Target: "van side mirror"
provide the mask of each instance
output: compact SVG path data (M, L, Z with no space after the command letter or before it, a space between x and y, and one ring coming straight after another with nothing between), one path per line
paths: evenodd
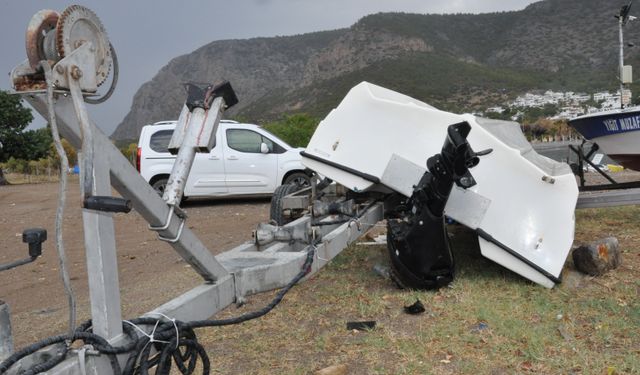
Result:
M260 146L260 152L263 154L268 154L270 151L268 145L266 143L262 142Z

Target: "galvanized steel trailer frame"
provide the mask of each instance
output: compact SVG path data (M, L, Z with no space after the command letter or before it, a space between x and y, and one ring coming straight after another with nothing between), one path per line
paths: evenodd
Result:
M309 244L276 242L264 247L248 242L215 257L187 226L180 227L181 219L140 175L108 138L89 120L95 157L93 170L94 186L93 195L110 196L112 186L126 199L131 200L134 209L153 227L163 226L170 217L170 225L158 234L166 238L178 238L169 244L205 280L202 284L151 311L146 315L158 317L158 313L183 321L206 319L245 296L285 286L299 271L305 260ZM93 327L94 332L116 345L123 342L122 319L113 214L83 209L84 236ZM316 255L309 277L383 218L383 207L380 202L368 207L356 226L354 222L316 227L315 235L322 240L315 246ZM82 145L82 131L70 93L56 92L55 113L61 135L79 150ZM86 374L108 374L113 372L106 356L86 356ZM82 374L78 356L74 355L46 373L51 375L64 374ZM42 93L23 94L26 100L43 116L47 117L47 101ZM39 358L35 355L24 359L9 371L16 374L20 368L27 368ZM311 217L306 215L286 226L309 226ZM122 363L126 358L120 357Z

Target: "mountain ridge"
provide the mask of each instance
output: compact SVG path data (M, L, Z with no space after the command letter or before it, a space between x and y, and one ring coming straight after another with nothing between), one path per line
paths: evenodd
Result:
M470 111L531 89L565 89L580 90L616 87L617 25L613 16L622 4L617 0L545 0L531 4L521 11L472 14L427 15L406 13L379 13L363 17L349 28L289 36L213 41L185 55L174 58L135 94L130 111L111 136L116 140L136 139L142 126L157 121L176 118L184 101L183 82L230 80L241 102L227 114L249 121L260 122L277 118L285 113L304 112L321 117L338 104L349 88L363 80L389 87L444 109ZM640 28L632 26L624 30L627 40L638 39ZM626 58L631 62L639 62L638 53L628 48Z

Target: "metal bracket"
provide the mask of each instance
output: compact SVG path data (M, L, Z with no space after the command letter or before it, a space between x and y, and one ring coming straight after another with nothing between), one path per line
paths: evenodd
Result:
M174 243L178 241L182 233L186 220L186 213L175 206L170 206L167 218L164 225L160 226L154 226L150 224L148 226L149 229L158 232L165 231L170 227L174 212L181 220L181 222L177 233L174 238L165 237L157 233L157 236L160 240L171 243Z
M94 45L89 41L87 41L64 58L57 63L52 69L54 84L56 88L71 89L71 81L74 80L79 84L81 91L93 93L97 91L97 82L95 73L96 69L95 62ZM71 79L68 78L71 74Z
M621 183L617 182L597 165L590 160L591 157L600 147L594 142L591 148L585 155L584 150L586 141L577 147L569 145L570 150L576 154L578 158L577 163L572 163L571 167L573 171L578 177L580 181L579 189L581 192L590 191L613 190L620 190L625 189L640 188L640 181L623 182ZM609 181L607 184L587 185L584 175L584 162L593 167L596 172L597 172Z
M171 223L172 218L174 213L180 218L184 219L188 218L185 212L175 206L170 206L170 210L169 211L164 225L160 226L154 226L150 224L148 226L149 229L155 231L163 231L168 229Z
M166 237L163 236L158 233L158 239L159 239L166 242L173 243L177 242L180 238L181 235L186 221L183 219L181 222L179 227L178 232L174 238L170 238Z

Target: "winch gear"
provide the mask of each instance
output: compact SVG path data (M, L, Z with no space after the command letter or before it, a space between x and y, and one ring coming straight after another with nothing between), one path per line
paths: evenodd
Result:
M73 5L66 8L60 15L56 27L56 47L60 58L63 58L82 45L85 41L91 41L95 49L96 79L98 86L105 82L109 74L112 63L112 59L110 46L106 31L102 23L95 13L89 9L85 7L77 5Z

